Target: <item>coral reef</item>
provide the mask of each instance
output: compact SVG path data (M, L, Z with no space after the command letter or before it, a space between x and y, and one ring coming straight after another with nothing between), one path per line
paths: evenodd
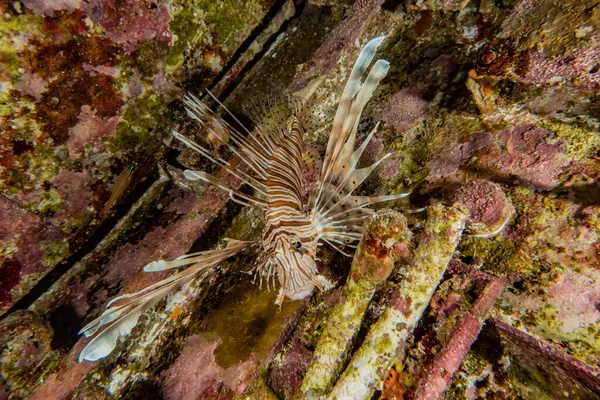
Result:
M301 398L592 399L600 397L600 91L600 26L598 0L554 2L550 0L476 1L454 0L362 1L324 0L126 1L26 0L0 3L0 398L65 399L172 398ZM181 100L186 90L199 95L209 88L245 124L253 124L244 114L254 99L284 88L312 104L323 128L307 135L306 195L313 188L333 115L351 67L363 43L382 34L387 37L377 53L392 66L363 113L356 140L360 144L378 120L381 128L365 152L364 165L388 153L392 154L359 190L365 194L397 193L411 189L411 197L389 205L397 211L377 210L381 218L371 222L353 260L322 246L318 268L336 287L300 302L285 302L280 310L272 304L276 294L252 284L246 272L257 262L249 253L226 263L154 306L106 360L78 363L76 357L86 343L76 332L101 313L110 298L140 289L164 276L140 271L149 262L224 245L221 238L255 239L262 229L258 212L238 207L222 191L183 179L182 168L207 169L237 189L241 184L167 138L172 128L207 144L211 140L185 118ZM118 176L129 167L134 171L129 184L121 189ZM215 154L228 159L232 156L215 147Z

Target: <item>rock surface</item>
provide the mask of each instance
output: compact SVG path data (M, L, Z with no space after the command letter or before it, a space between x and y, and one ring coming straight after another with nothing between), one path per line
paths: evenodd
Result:
M182 168L215 169L204 159L169 140L171 128L201 140L205 136L186 118L181 99L186 91L201 95L208 87L241 118L252 98L282 87L310 99L323 122L331 122L348 73L362 45L375 36L387 35L377 54L391 62L391 69L365 109L358 131L358 144L379 120L382 127L364 153L369 162L393 153L360 190L369 195L413 190L409 201L391 205L402 211L441 203L468 208L470 221L454 253L434 262L445 274L425 289L410 284L413 247L407 246L408 257L369 293L356 337L340 357L335 376L341 375L357 354L373 360L385 353L364 397L415 399L427 392L449 399L508 398L515 399L600 398L600 102L600 29L598 0L415 1L194 0L121 1L25 0L0 4L0 344L0 399L214 398L294 398L302 383L335 305L341 303L351 261L324 246L319 269L339 287L301 302L285 302L281 310L272 304L277 294L256 288L244 273L254 262L245 256L188 285L143 315L129 337L102 361L77 363L77 356L87 341L76 336L83 325L100 314L110 298L145 287L165 275L141 272L147 262L215 247L223 237L256 239L262 230L260 214L230 202L226 193L182 179ZM397 299L423 300L409 335L390 349L385 334L372 329L391 310L413 309ZM406 213L412 232L426 254L430 253L427 213ZM134 176L111 206L104 210L122 170L134 167ZM305 138L312 155L322 154L329 135L326 129ZM480 234L478 224L489 224L494 235ZM307 172L307 186L314 185L314 176ZM233 178L221 176L231 185L240 186ZM345 378L344 385L365 385Z

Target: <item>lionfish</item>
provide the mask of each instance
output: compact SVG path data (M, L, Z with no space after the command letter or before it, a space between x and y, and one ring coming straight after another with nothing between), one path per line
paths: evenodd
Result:
M229 239L225 248L188 254L171 261L155 261L145 266L143 271L158 271L185 266L188 268L136 293L119 296L107 304L108 310L79 331L87 337L94 335L100 327L111 324L95 337L81 352L79 360L93 361L106 356L113 350L119 337L129 334L141 314L165 296L226 260L251 247L261 250L254 272L261 282L278 280L280 285L276 303L280 306L285 297L297 301L311 295L316 287L323 290L332 284L318 272L316 263L317 247L326 242L342 254L349 255L342 249L355 246L363 233L363 220L375 211L366 206L405 197L408 193L379 196L359 196L351 194L390 153L367 168L357 168L359 159L378 128L378 123L359 148L354 149L360 117L365 105L389 70L389 61L378 59L363 79L384 36L370 40L360 52L344 89L332 126L319 177L306 201L303 196L305 164L303 138L311 129L311 111L301 103L291 101L291 117L279 123L259 122L253 132L245 130L245 135L233 128L193 95L187 95L184 101L188 115L202 124L204 128L244 162L246 169L236 168L223 158L215 158L208 149L173 131L173 136L187 146L201 154L252 188L254 196L227 186L214 176L202 171L185 170L184 175L188 180L201 180L227 191L234 201L264 210L265 226L261 239L256 241L242 241Z

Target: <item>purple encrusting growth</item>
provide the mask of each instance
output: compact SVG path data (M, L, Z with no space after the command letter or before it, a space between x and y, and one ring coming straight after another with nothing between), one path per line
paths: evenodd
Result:
M201 335L193 335L186 339L181 353L168 370L161 373L165 386L162 393L166 400L176 400L186 398L217 398L221 399L232 398L237 394L241 393L252 376L256 363L256 357L252 356L244 362L228 368L221 367L215 359L213 354L219 343L218 341L209 341ZM196 379L190 379L190 376L196 376Z
M263 93L266 83L276 81L316 95L324 116L334 107L360 44L384 33L388 38L380 52L393 66L366 110L358 135L359 144L374 121L382 120L381 131L366 150L369 160L393 151L367 189L381 194L412 186L414 206L426 206L433 197L451 205L459 188L471 195L461 201L476 207L447 272L418 323L403 360L394 360L398 385L381 394L412 399L429 368L442 370L446 398L596 398L600 394L599 305L600 266L598 92L600 54L597 0L470 2L462 0L419 0L405 6L397 2L324 0L303 2L262 0L197 1L27 0L0 4L0 278L0 314L26 294L39 295L29 289L88 239L102 239L93 230L104 223L100 213L122 168L135 162L136 176L126 201L137 196L153 176L150 171L162 157L164 134L174 127L191 134L191 126L180 118L183 91L199 94L210 84L214 92L226 102L238 117L248 97L240 92ZM253 356L254 363L240 361L235 373L246 376L244 398L292 398L299 385L340 289L302 304L286 326L257 324L279 338L266 357L252 344L232 345L225 335L205 336L206 312L219 319L222 294L238 279L228 268L168 299L142 318L130 342L118 344L120 355L98 363L76 363L76 356L85 345L73 334L120 292L136 291L162 277L133 270L155 259L183 255L199 237L202 243L216 242L235 211L218 193L196 186L193 193L182 194L181 170L167 165L173 184L162 176L114 229L26 310L12 311L0 321L0 397L45 399L178 397L231 398L235 384L224 372L232 364L214 367L225 349ZM507 279L507 287L484 317L483 327L465 355L463 340L477 330L462 321L487 286L481 275ZM406 293L391 289L412 271L403 268L395 272L368 306L361 332L368 334L387 306L407 310ZM473 220L497 221L503 201L490 184L502 189L516 213L500 234L492 238L472 236ZM239 214L228 231L244 237L257 227L258 215ZM339 258L332 263L320 262L319 271L343 280L350 264ZM184 152L177 161L189 167L206 164ZM423 213L407 216L419 238ZM217 371L202 390L198 371ZM322 152L323 135L304 139ZM130 205L121 203L109 222L115 222ZM245 318L230 319L244 332ZM451 369L464 354L461 364L450 380ZM246 302L235 313L247 316ZM233 287L246 294L247 282ZM428 375L439 384L439 373Z
M74 160L83 156L86 145L90 145L92 151L98 151L102 149L102 137L112 136L115 134L119 119L117 116L106 118L102 118L96 115L96 111L87 105L81 106L81 112L78 117L79 122L69 130L69 138L67 141L67 147L69 151L69 157Z
M303 376L306 372L310 364L312 357L312 352L308 350L299 338L294 338L286 349L285 356L280 363L278 363L272 367L270 378L272 382L272 386L276 392L285 398L290 398L300 386Z
M455 201L465 207L469 212L469 222L466 229L473 235L483 237L488 237L499 233L510 221L514 214L514 208L511 202L505 195L502 189L496 184L487 180L473 180L460 187L455 194Z
M429 102L423 98L426 94L425 90L417 88L402 89L391 96L387 101L382 110L382 118L385 123L394 127L397 132L403 132L417 121L425 117L429 109Z
M152 39L156 39L160 43L170 45L172 40L172 34L169 28L169 22L171 17L164 1L158 0L131 0L125 1L110 0L101 2L103 11L99 24L106 30L106 36L115 42L122 45L126 52L132 52L139 48L142 44Z
M476 170L481 169L495 177L507 181L516 179L533 187L549 191L558 185L562 173L566 171L570 160L564 156L565 144L561 139L555 138L551 132L531 124L524 124L501 131L495 136L488 132L473 132L469 141L455 145L437 155L433 156L429 164L431 170L428 180L433 183L440 180L453 182L458 180L457 172L461 169L468 170Z
M13 303L25 293L42 277L48 266L61 260L68 251L67 235L59 229L44 221L32 212L26 211L4 197L0 197L0 241L3 245L3 253L0 257L0 271L2 278L0 282L0 314L4 313Z

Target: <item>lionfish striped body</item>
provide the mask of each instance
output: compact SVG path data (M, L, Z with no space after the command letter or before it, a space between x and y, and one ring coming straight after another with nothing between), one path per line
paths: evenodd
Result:
M357 168L358 160L376 131L377 125L359 148L354 150L358 125L363 108L389 69L389 62L377 59L366 78L362 79L384 37L379 37L370 41L361 51L345 87L332 127L319 178L308 199L303 198L303 173L305 166L303 159L303 136L312 129L311 112L300 102L291 100L291 118L258 122L254 132L246 131L242 135L191 94L185 98L187 112L244 162L247 168L235 168L227 161L213 156L211 152L176 132L172 134L187 146L195 150L250 186L255 191L252 196L224 185L219 179L203 171L186 170L183 175L189 180L201 180L227 190L233 201L261 208L265 216L265 229L260 241L241 241L230 239L225 248L185 255L172 261L155 261L144 267L144 271L157 271L189 265L186 269L140 291L113 299L104 313L84 327L81 332L88 336L94 335L101 326L110 325L86 346L80 355L80 360L96 360L109 354L115 346L118 337L129 333L142 313L165 296L231 257L248 248L258 247L260 251L255 273L260 282L278 280L281 287L276 303L280 305L285 297L296 300L309 296L317 286L320 290L330 285L326 278L318 274L316 263L317 249L321 242L328 243L344 255L343 247L353 247L363 234L363 219L374 212L366 206L376 203L405 197L407 193L385 196L353 196L353 192L387 156L367 168ZM116 302L121 304L111 307Z

